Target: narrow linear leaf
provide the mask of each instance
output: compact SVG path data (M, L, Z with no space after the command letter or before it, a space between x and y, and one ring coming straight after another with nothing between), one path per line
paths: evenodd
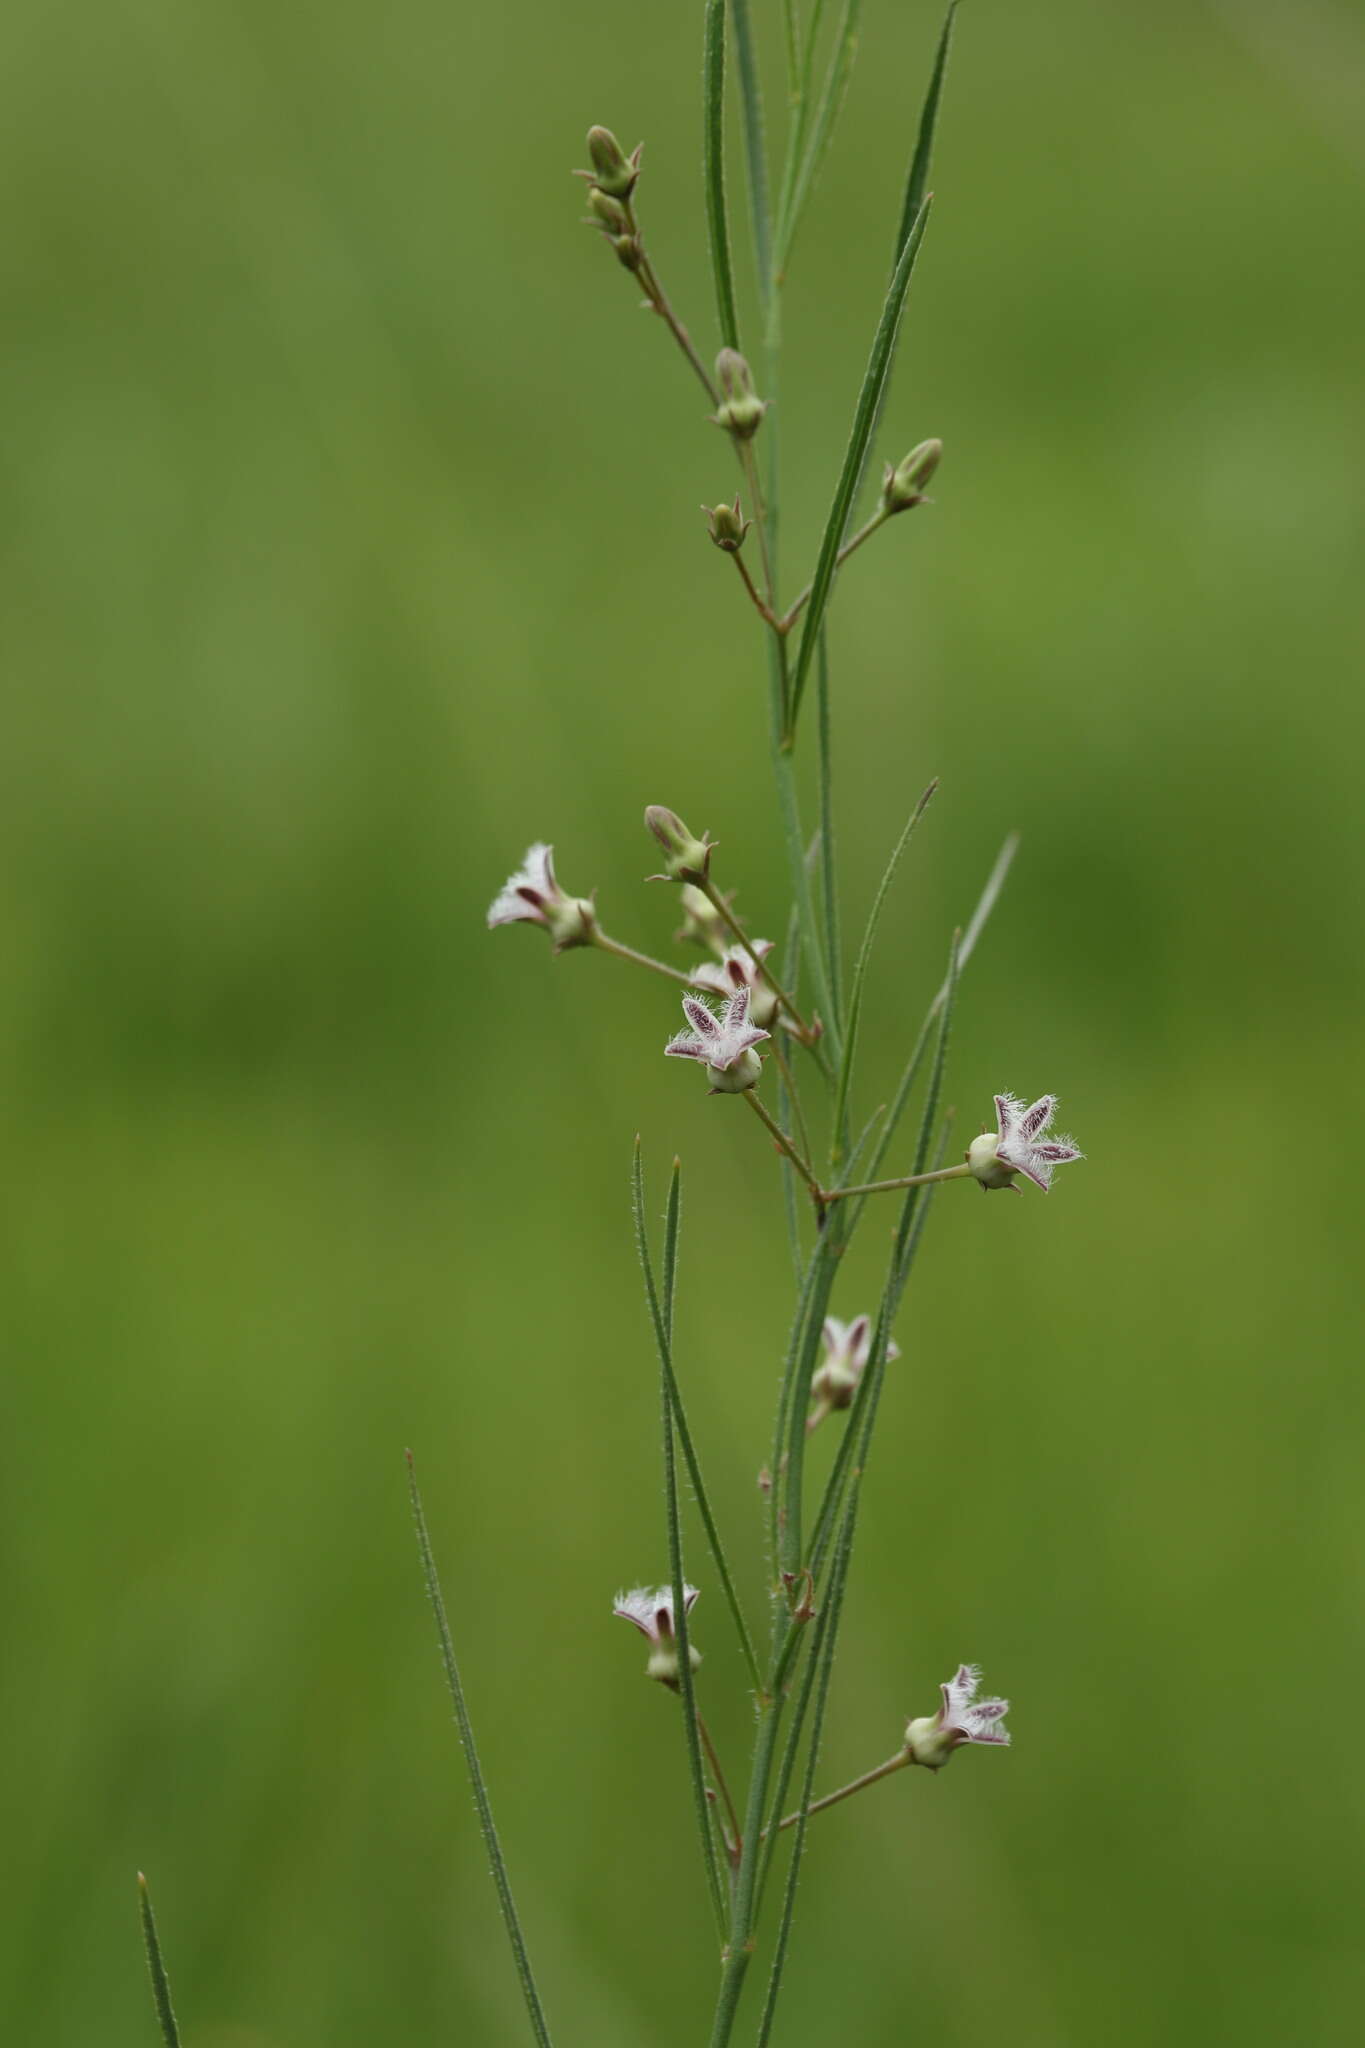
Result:
M797 51L794 71L789 64L789 118L776 213L774 287L780 286L785 268L784 252L791 245L785 224L791 219L792 204L797 178L804 162L806 142L810 121L814 67L824 9L824 0L814 0L809 25Z
M666 1379L677 1433L709 1547L736 1630L754 1689L761 1693L762 1682L757 1659L704 1482L672 1362L671 1328L672 1307L666 1318L655 1283L643 1226L643 1174L639 1141L637 1137L632 1178L636 1244L641 1263L648 1306L662 1368ZM672 1257L676 1261L676 1213ZM681 1172L675 1161L675 1175Z
M632 1205L637 1245L644 1274L648 1303L655 1326L660 1360L664 1482L674 1629L677 1641L678 1678L690 1776L707 1884L720 1938L725 1938L725 1911L707 1794L691 1662L676 1471L674 1418L669 1381L669 1310L662 1306L655 1284L645 1228L642 1153L637 1136L632 1170ZM666 1239L671 1237L676 1257L680 1171L675 1161L666 1222Z
M794 732L805 686L834 579L836 560L875 420L881 393L889 374L910 281L929 216L931 199L925 198L892 277L862 383L842 468L824 531L806 609L804 629L791 682L789 729Z
M913 1088L934 1022L948 994L946 980L931 1003L897 1088L889 1115L867 1174L869 1180L877 1179ZM964 969L996 904L1019 845L1019 834L1013 832L1006 838L967 926L958 955L958 973Z
M792 1731L798 1736L814 1684L815 1704L795 1831L769 1982L757 2038L757 2048L767 2048L786 1965L816 1769L819 1757L838 1629L841 1619L852 1533L850 1525L848 1542L840 1546L817 1624L819 1635L806 1668L797 1715L793 1716ZM769 1858L762 1875L765 1879L776 1841L790 1768L785 1756L778 1789L769 1814ZM793 1761L797 1743L789 1741L789 1755Z
M486 1789L458 1667L411 1453L407 1453L409 1491L425 1582L437 1627L440 1649L485 1848L534 2036L541 2048L551 2048L549 2030L528 1955Z
M922 108L915 149L909 170L896 241L893 261L898 261L927 193L939 107L946 73L958 0L951 0L941 33L930 82Z
M836 1159L847 1143L848 1101L866 977L876 933L890 888L901 859L920 820L940 785L935 777L922 793L893 850L875 893L852 977L848 1010L843 1036L843 1053L839 1072L833 1128Z
M139 1871L138 1876L140 1915L155 2008L165 2048L180 2048L180 2036L173 2008L169 1981L160 1946L146 1877Z
M922 109L915 148L910 165L893 254L893 270L899 261L912 229L928 194L928 182L940 101L951 43L957 0L952 0L941 32L931 79ZM889 373L877 404L876 414L849 509L848 523L851 527L874 438L882 417L890 387Z
M792 750L778 743L773 750L773 762L791 879L805 953L809 961L816 1000L825 1028L825 1039L836 1067L841 1054L841 1041L834 1009L832 989L815 902L800 815ZM813 1051L818 1064L821 1056L818 1044Z
M772 287L771 230L763 107L748 0L730 0L744 132L752 233L761 304L765 306Z
M797 231L834 132L853 69L860 31L861 0L846 0L830 62L807 140L786 190L786 204L779 224L775 255L777 280L784 278Z
M822 898L825 926L825 945L833 1020L842 1039L845 1035L844 1025L837 865L833 810L833 762L827 634L822 630L818 647L817 678L819 809ZM849 1058L846 1044L843 1059Z
M708 237L716 296L718 321L723 344L736 350L740 347L725 189L724 155L725 73L725 0L706 0L703 63L704 116L703 127L703 171Z
M802 1558L804 1462L807 1437L806 1403L835 1275L848 1240L846 1219L841 1215L841 1204L827 1217L814 1260L814 1282L811 1289L795 1369L791 1375L785 1453L773 1482L780 1488L779 1561L784 1573L800 1573Z

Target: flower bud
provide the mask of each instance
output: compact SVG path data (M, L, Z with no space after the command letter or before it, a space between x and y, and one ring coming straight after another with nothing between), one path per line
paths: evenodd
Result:
M970 1172L987 1191L1009 1188L1015 1184L1016 1169L1008 1165L998 1157L999 1134L986 1132L980 1135L972 1141L965 1156Z
M708 838L696 839L677 815L665 806L649 805L645 812L645 824L664 849L666 856L666 874L650 879L671 879L697 884L705 882L709 872L711 844Z
M723 395L723 401L711 419L740 441L749 439L757 432L767 408L766 402L759 399L755 392L750 368L745 358L729 347L721 349L716 359L716 377Z
M619 235L629 231L630 217L622 203L594 184L589 190L587 200L589 211L600 224L612 234Z
M751 522L742 518L738 493L732 505L723 503L711 508L701 507L708 517L708 530L713 544L725 552L736 553L741 547Z
M592 172L581 174L591 178L602 191L614 198L623 200L629 197L638 179L642 144L628 158L613 133L603 126L594 126L587 133L587 147L593 167Z
M613 250L622 266L632 273L639 272L643 262L643 247L639 237L633 234L626 233L609 237Z
M882 510L889 515L918 506L925 501L923 491L939 466L942 455L942 441L930 438L918 445L898 465L886 467L881 498Z
M719 912L706 895L692 884L685 883L681 886L680 897L684 922L674 936L678 943L689 945L695 943L705 945L724 958L730 943L728 930Z

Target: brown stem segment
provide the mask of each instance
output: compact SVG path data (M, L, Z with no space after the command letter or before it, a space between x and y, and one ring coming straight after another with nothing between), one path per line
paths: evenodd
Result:
M814 1172L757 1096L751 1087L744 1091L745 1097L773 1138L779 1149L790 1161L806 1184L815 1204L817 1217L823 1219L825 1198Z
M705 1748L728 1819L730 1848L729 1854L732 1867L737 1867L742 1847L742 1835L733 1800L711 1735L699 1711L696 1716L698 1730Z
M814 1042L814 1034L806 1023L792 998L788 995L754 947L749 937L731 911L728 904L708 878L699 885L717 913L750 958L758 972L767 983L791 1019L797 1034L806 1045Z
M774 614L761 597L739 553L735 551L732 556L742 581L759 614L768 625L775 628L777 624Z

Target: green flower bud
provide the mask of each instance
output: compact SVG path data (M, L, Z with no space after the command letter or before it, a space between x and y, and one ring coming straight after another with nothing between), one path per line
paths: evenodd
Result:
M702 507L708 518L708 528L713 544L725 552L736 553L741 547L751 523L741 517L740 499L737 494L732 505L723 503L712 508Z
M705 882L709 872L711 843L707 837L697 839L678 816L666 807L652 804L645 810L645 824L664 849L666 856L666 874L652 879L669 879L698 884Z
M587 201L590 212L601 225L611 233L617 235L629 232L630 218L624 205L595 184L589 190Z
M601 125L590 128L587 137L587 146L593 169L591 173L583 173L607 194L621 200L629 198L638 179L642 144L627 158L613 133Z
M942 441L930 438L918 445L897 466L888 465L885 472L881 501L883 510L889 515L913 508L926 501L922 492L939 466L942 455Z
M745 358L729 347L721 349L716 359L716 377L723 395L723 401L711 419L738 440L748 440L757 432L767 408L766 402L759 399L755 392L750 368Z

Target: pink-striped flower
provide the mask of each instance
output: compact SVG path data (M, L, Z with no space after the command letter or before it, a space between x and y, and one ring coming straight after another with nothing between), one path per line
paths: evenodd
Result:
M646 1675L676 1690L679 1670L674 1620L674 1598L672 1587L638 1588L617 1593L613 1608L614 1616L628 1621L646 1637L651 1646ZM698 1597L698 1589L684 1585L684 1614L689 1616ZM689 1662L694 1670L702 1658L695 1645L689 1643Z
M555 952L592 943L595 912L591 900L570 898L558 883L554 871L552 846L538 842L529 848L521 867L507 881L487 911L488 928L523 920L547 927L555 942Z
M770 1037L770 1033L749 1023L750 991L746 985L731 996L721 1017L698 997L684 996L681 1007L693 1029L676 1034L665 1047L665 1055L702 1061L711 1083L711 1092L742 1092L755 1084L761 1075L761 1063L753 1047Z
M811 1388L814 1404L806 1427L813 1430L829 1411L850 1407L868 1361L871 1349L871 1320L864 1312L848 1323L833 1317L826 1317L822 1330L824 1356L812 1379ZM886 1356L888 1362L901 1356L895 1340L888 1340Z
M911 1721L905 1732L905 1745L911 1762L936 1771L948 1761L955 1749L966 1743L1008 1747L1011 1737L1002 1724L1010 1702L998 1698L976 1699L981 1677L979 1666L961 1664L953 1678L941 1686L941 1705L936 1715Z
M694 986L728 998L746 987L750 993L749 1020L753 1025L764 1028L771 1024L778 1007L778 998L762 972L760 964L773 949L771 941L759 938L752 941L752 950L739 944L729 947L718 962L706 962L696 968L690 977Z
M1083 1159L1084 1155L1069 1137L1044 1137L1057 1111L1057 1097L1047 1094L1026 1108L1022 1101L1005 1093L994 1096L998 1126L997 1133L984 1132L972 1142L966 1156L969 1169L985 1190L1015 1188L1015 1174L1022 1173L1046 1193L1057 1165Z

